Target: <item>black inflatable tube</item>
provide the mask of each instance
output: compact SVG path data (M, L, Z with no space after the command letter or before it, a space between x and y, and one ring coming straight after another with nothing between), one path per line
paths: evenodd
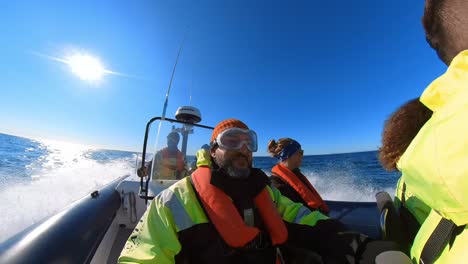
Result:
M98 191L96 191L72 204L60 212L24 230L0 245L0 263L89 263L98 247L108 228L112 222L121 203L120 195L115 189L118 183L127 176L124 176L110 183Z

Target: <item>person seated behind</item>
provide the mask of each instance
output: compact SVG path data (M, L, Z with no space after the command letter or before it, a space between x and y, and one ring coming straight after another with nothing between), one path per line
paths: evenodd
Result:
M195 159L195 161L193 161L190 167L188 174L189 175L195 171L198 167L211 167L212 162L211 160L210 149L209 145L205 144L196 152Z
M362 235L353 233L342 233L344 227L339 221L329 218L318 211L311 211L299 203L295 203L283 196L277 189L269 187L269 179L262 170L252 167L253 154L257 149L257 134L240 120L228 119L218 124L212 133L210 154L213 160L213 169L206 167L200 167L189 177L184 178L162 192L154 198L126 243L119 259L119 263L304 263L311 263L306 260L311 255L303 254L303 259L293 261L291 256L283 256L279 247L293 247L317 252L320 256L314 259L323 263L374 263L376 256L385 249L394 249L388 245L379 247L373 246L369 239Z
M210 147L206 144L204 144L201 148L201 149L196 152L196 166L197 168L202 167L207 167L211 168L212 160L211 162Z
M185 161L183 153L177 147L180 137L177 132L170 132L167 136L167 147L164 148L158 151L155 156L155 171L152 171L153 179L166 179L170 180L179 179L185 176Z
M379 149L379 160L383 167L388 171L400 170L397 165L399 160L419 131L430 118L432 115L432 111L419 101L419 97L409 101L400 107L389 117L385 123L382 135L382 145ZM399 213L400 218L401 232L399 237L403 240L397 242L401 243L404 250L409 253L410 248L417 233L421 225L429 214L431 209L422 201L407 189L402 176L397 183L395 195L395 206Z
M280 138L278 141L272 140L268 143L268 152L280 162L272 168L271 183L285 196L292 200L292 201L301 203L311 210L318 210L327 215L329 211L328 207L314 187L302 173L299 168L301 166L303 157L303 151L300 144L296 140L289 138Z

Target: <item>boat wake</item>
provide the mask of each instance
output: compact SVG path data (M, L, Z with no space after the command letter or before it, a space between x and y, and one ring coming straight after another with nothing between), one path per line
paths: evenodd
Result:
M75 201L121 176L129 174L134 174L136 153L94 149L86 146L60 142L46 141L41 141L37 148L42 150L42 154L29 164L23 166L23 171L19 171L15 178L11 174L7 181L2 181L0 185L0 210L4 216L0 228L0 243L27 227L55 213ZM34 153L35 149L28 147L23 154Z
M0 168L0 210L4 216L0 228L0 243L25 228L59 211L66 206L110 182L124 175L135 175L137 153L122 151L98 149L86 146L55 141L33 140L0 134ZM345 156L341 155L308 156L304 157L303 171L325 200L348 201L375 201L375 193L382 190L394 194L394 188L398 175L388 174L379 166L374 153L358 153ZM260 168L269 176L276 161L269 157L254 157L255 166Z
M390 194L394 194L394 187L384 187L378 186L374 183L368 182L366 183L353 181L353 177L351 175L333 174L336 177L329 177L328 173L323 173L319 175L312 173L306 173L306 175L309 180L321 195L323 199L337 201L350 201L371 202L375 202L375 194L381 191L385 191Z

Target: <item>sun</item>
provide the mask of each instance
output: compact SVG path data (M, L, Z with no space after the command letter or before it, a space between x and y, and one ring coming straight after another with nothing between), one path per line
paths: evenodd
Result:
M73 51L73 53L69 53L69 55L64 57L57 57L37 52L32 53L38 56L45 58L49 60L56 61L65 64L70 68L71 72L82 80L87 81L93 83L99 83L103 79L104 75L112 75L119 76L127 78L139 78L136 76L114 71L105 68L105 67L101 62L98 57L90 55L91 54L85 52Z
M79 54L75 54L67 58L66 62L69 66L72 72L80 78L80 79L88 81L97 81L102 79L103 75L107 72L105 68L99 60L98 58L88 55Z

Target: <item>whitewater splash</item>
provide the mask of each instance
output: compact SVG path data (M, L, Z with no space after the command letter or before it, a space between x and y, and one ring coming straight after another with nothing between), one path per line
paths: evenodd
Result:
M305 173L308 179L320 194L323 199L337 201L360 201L375 202L375 194L381 191L384 191L390 194L394 194L395 188L393 187L385 187L375 186L375 184L367 183L357 183L348 175L337 177L336 176L344 172L330 172L328 173L322 173L319 175L315 173ZM334 177L327 177L333 175ZM333 180L329 179L333 178Z
M123 151L121 157L108 158L109 154L105 151L91 148L86 146L55 141L40 141L36 149L29 147L24 152L42 151L42 155L26 166L27 177L9 177L7 182L3 182L0 186L0 210L2 214L2 225L0 225L0 243L16 233L46 217L54 214L70 204L115 179L125 175L134 174L136 154ZM107 151L113 153L117 151Z
M327 171L318 173L307 171L302 171L303 173L319 193L323 199L335 201L348 201L371 202L375 202L375 194L379 192L384 191L391 195L396 191L394 185L383 187L370 183L359 183L354 181L352 173L348 171ZM262 169L267 175L271 175L271 169Z

